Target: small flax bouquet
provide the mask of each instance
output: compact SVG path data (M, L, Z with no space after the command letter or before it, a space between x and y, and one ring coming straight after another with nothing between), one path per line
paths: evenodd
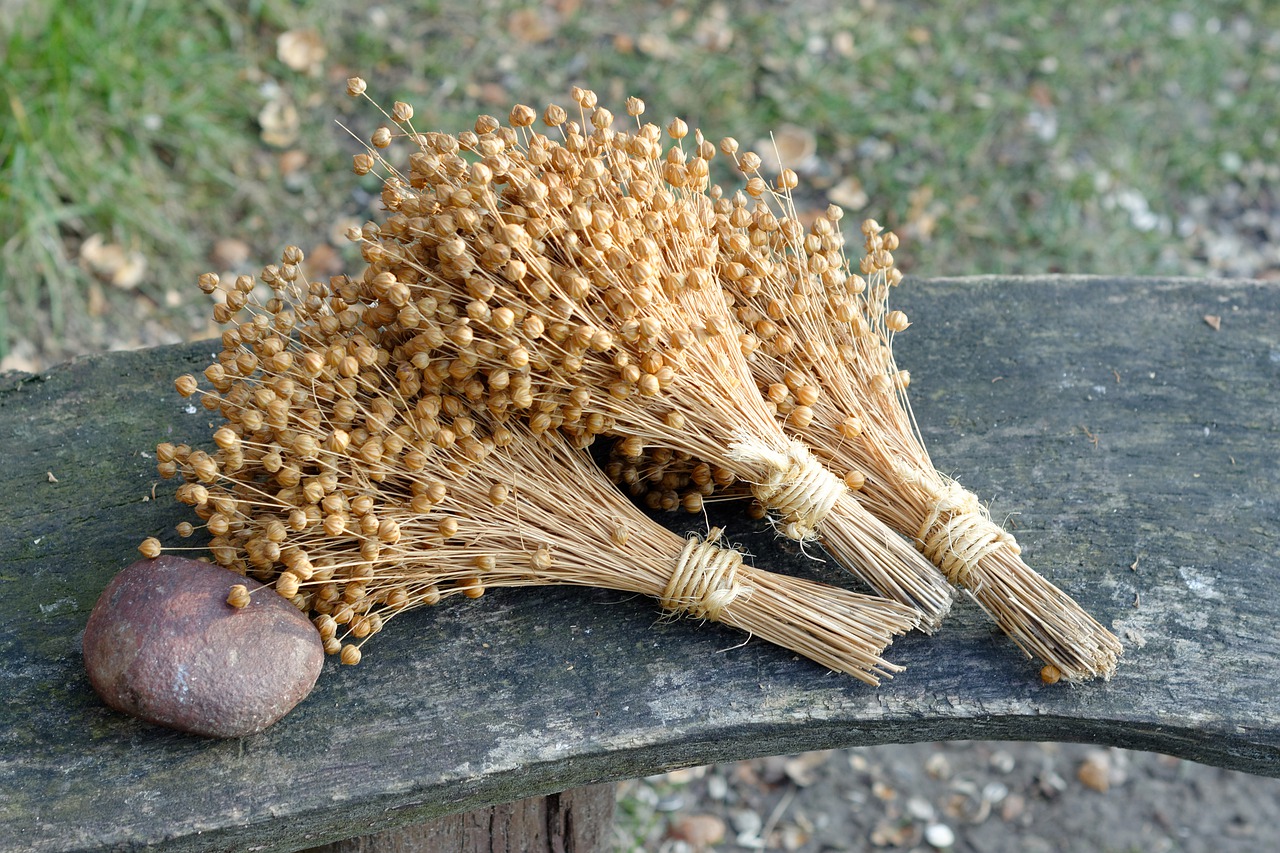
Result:
M656 596L666 610L734 626L872 684L902 669L879 657L892 638L917 626L918 614L900 604L745 566L740 552L716 543L717 536L682 538L648 518L610 483L587 454L554 429L534 432L518 419L501 419L486 395L476 402L454 394L444 381L453 360L427 359L380 323L387 300L362 302L347 279L310 284L300 275L301 251L290 246L279 265L263 269L259 282L242 275L227 289L212 273L201 277L202 290L222 296L214 317L226 326L217 360L204 371L204 385L191 374L177 379L177 389L227 420L213 435L215 453L162 443L156 448L161 475L183 477L176 497L203 518L215 562L265 583L312 617L327 650L351 665L361 660L361 645L397 613L453 595L479 597L487 588L559 584L601 587ZM228 598L233 607L247 605L249 592L242 584ZM150 558L161 552L159 540L148 539L141 549ZM196 528L183 522L178 533L189 537Z
M649 448L697 459L750 486L785 535L804 542L817 537L842 564L867 580L879 593L919 610L926 630L936 625L951 605L952 589L927 560L858 503L846 482L825 469L803 444L790 437L756 390L748 359L761 342L737 322L718 273L747 247L726 246L720 235L733 206L706 189L716 147L676 119L665 130L640 121L645 105L635 97L626 102L631 128L625 131L590 90L574 89L578 120L554 104L541 114L518 104L506 124L482 115L472 130L454 135L413 131L411 107L398 102L368 151L355 157L356 172L382 174L387 221L354 232L369 269L336 292L343 301L367 305L360 317L403 372L397 379L441 389L441 394L488 411L498 423L518 418L535 436L557 431L582 448L601 435L619 437L634 456ZM382 153L398 137L413 143L407 171L398 170ZM431 440L446 445L458 436L444 426ZM775 274L762 254L751 276ZM354 78L348 91L363 95L364 82Z
M736 160L749 179L744 193L735 194L718 229L723 259L716 278L734 305L736 321L762 341L750 357L754 379L779 421L797 433L825 464L856 488L860 503L884 523L910 537L951 583L964 588L1025 652L1044 661L1043 677L1048 681L1111 677L1122 649L1117 639L1066 594L1024 564L1015 538L995 524L976 496L933 467L905 395L911 376L897 367L892 351L893 335L910 325L905 313L888 309L888 292L903 279L892 258L899 239L870 219L862 223L863 253L855 273L844 253L840 209L832 205L806 228L796 214L789 190L798 184L795 174L785 169L772 188L758 175L760 157L747 152ZM703 494L706 477L695 461L637 456L622 444L614 449L613 475L659 497L649 499L650 506L677 504L681 492Z

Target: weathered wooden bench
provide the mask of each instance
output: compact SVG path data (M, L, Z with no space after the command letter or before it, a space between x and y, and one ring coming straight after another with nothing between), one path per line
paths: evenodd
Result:
M1280 285L1247 281L1069 278L983 278L907 282L896 296L918 326L898 338L898 358L912 371L915 411L938 465L992 502L993 515L1014 525L1032 564L1076 597L1127 644L1119 671L1109 683L1046 686L1028 661L963 598L940 633L899 639L888 655L908 671L877 690L716 626L662 619L653 601L585 590L506 591L403 616L372 644L358 667L329 665L316 689L288 718L260 735L237 741L209 741L144 725L104 708L83 675L79 641L90 607L145 534L165 534L185 513L155 475L150 450L161 439L208 440L209 415L173 393L172 377L204 366L213 349L203 344L83 359L37 376L7 374L0 386L0 753L0 849L130 849L153 843L174 850L291 850L412 826L450 850L483 843L497 849L591 849L613 806L609 782L683 766L829 747L961 738L1087 741L1157 751L1260 774L1280 774ZM759 566L844 579L742 520L724 518ZM410 849L393 832L378 849ZM572 793L474 811L559 791ZM376 849L354 841L331 849Z

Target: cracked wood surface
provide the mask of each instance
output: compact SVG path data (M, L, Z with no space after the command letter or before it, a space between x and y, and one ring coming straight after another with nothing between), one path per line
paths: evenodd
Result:
M0 645L0 849L64 850L161 844L172 850L294 850L543 793L697 764L831 747L943 739L1074 740L1154 750L1255 773L1280 776L1277 620L1280 596L1280 286L1261 282L1149 279L985 278L907 281L894 296L916 325L897 339L898 362L911 371L914 409L936 464L989 502L995 519L1010 521L1030 564L1078 599L1127 646L1111 682L1050 687L966 598L936 635L900 638L887 656L909 670L877 690L720 627L663 619L654 602L600 590L507 590L402 616L371 644L358 668L328 665L315 691L284 721L255 737L222 743L160 730L115 714L97 701L81 668L80 634L97 595L149 534L177 542L171 530L187 511L170 500L175 483L156 480L151 449L163 439L210 444L210 416L173 392L172 377L204 368L216 347L210 343L88 358L37 376L0 376L0 593L6 603ZM718 517L759 566L843 582L845 577L739 518Z

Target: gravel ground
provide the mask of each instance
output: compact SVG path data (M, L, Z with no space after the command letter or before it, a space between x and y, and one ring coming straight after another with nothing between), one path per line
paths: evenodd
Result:
M1280 779L1260 778L1152 753L1075 744L978 742L968 741L854 748L694 768L622 784L616 849L684 853L712 849L720 851L964 851L972 853L1051 853L1143 851L1147 853L1240 853L1280 849Z

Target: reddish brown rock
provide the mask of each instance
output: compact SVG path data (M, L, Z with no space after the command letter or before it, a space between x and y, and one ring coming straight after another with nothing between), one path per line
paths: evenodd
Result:
M305 616L282 597L258 583L214 565L172 556L163 556L130 564L107 586L90 616L83 639L85 665L92 685L109 706L162 726L214 737L238 737L258 732L280 719L310 692L321 670L324 654L319 634ZM225 603L232 585L240 583L255 591L248 606L238 610Z
M693 814L679 818L672 823L668 831L668 837L674 840L684 841L695 851L704 851L723 842L727 829L725 822L714 814Z

